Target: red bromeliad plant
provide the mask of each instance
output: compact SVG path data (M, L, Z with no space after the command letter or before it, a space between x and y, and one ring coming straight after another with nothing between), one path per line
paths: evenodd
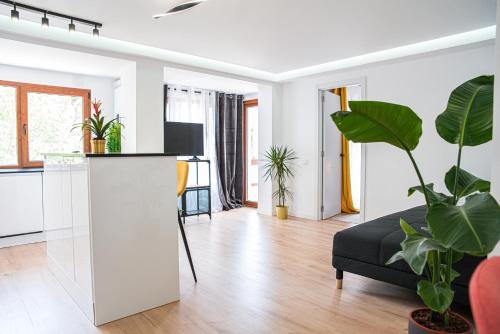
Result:
M93 139L100 140L104 140L109 134L109 130L112 125L116 123L121 124L118 119L112 119L106 122L105 117L101 115L101 109L102 101L94 99L93 103L92 101L93 112L89 118L85 119L83 123L79 123L74 125L73 129L80 128L84 131L89 131L93 135Z

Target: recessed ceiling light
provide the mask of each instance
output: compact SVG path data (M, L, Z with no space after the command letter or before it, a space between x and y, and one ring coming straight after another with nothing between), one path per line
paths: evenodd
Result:
M153 18L157 19L166 16L182 12L192 8L208 0L196 0L188 1L182 0L184 1L178 1L178 3L174 6L163 13L153 15Z

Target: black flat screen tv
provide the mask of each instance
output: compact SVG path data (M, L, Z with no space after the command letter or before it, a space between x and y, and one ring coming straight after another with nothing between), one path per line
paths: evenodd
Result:
M193 123L169 122L165 122L164 131L164 149L166 153L176 153L182 156L204 156L204 143L203 124Z

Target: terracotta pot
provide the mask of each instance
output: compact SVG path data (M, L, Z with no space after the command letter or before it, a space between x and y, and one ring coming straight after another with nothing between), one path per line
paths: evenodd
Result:
M106 140L104 139L91 139L91 153L98 154L104 154L105 152L105 148Z
M287 219L288 217L288 206L276 206L276 216L280 219Z
M411 334L450 334L449 332L430 329L418 323L414 319L414 313L424 310L430 310L426 308L422 308L418 309L412 311L409 316L408 327L408 333ZM469 325L469 330L456 334L472 334L473 325L466 319L457 313L451 312L454 316L459 318Z

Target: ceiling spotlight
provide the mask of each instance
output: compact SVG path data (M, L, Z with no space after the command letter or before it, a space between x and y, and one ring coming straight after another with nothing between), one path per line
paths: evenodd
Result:
M44 17L42 17L41 23L42 27L46 27L45 28L49 27L49 20L46 15L46 13L44 13Z
M18 21L19 19L19 10L18 12L16 6L14 3L14 7L11 11L11 19L15 21Z
M187 1L183 0L185 1L177 1L181 3L179 3L173 7L167 10L166 12L153 15L153 18L156 19L166 16L182 12L194 7L208 0L197 0Z
M71 22L69 24L69 32L71 32L71 33L76 31L76 27L74 23L73 24L73 19L71 19Z
M70 33L76 32L76 24L89 26L93 28L93 36L99 36L99 29L103 27L102 23L61 13L48 10L48 9L33 6L27 4L19 3L15 0L0 0L0 5L4 5L9 7L11 15L11 20L16 21L20 20L20 11L25 11L37 13L39 15L41 15L41 24L42 28L49 28L49 16L55 18L59 21L61 19L68 23L68 29Z

